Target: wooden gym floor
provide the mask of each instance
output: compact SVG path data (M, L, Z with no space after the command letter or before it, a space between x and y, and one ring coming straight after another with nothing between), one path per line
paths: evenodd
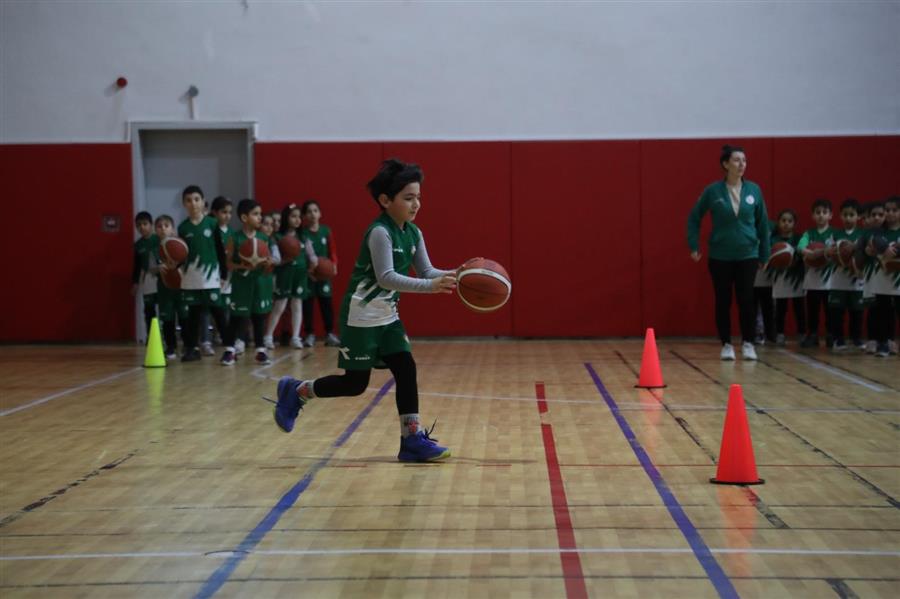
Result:
M309 377L335 372L335 349L277 350L272 366L259 368L244 357L234 368L222 368L215 359L158 369L141 369L143 349L126 347L0 347L0 597L449 597L896 597L900 592L900 381L898 359L762 348L759 363L721 363L714 341L659 340L666 389L654 392L633 389L642 353L642 340L556 341L415 341L423 421L437 420L436 437L454 453L446 463L414 465L396 463L399 434L390 377L376 370L365 396L313 401L303 413L293 434L277 431L267 402L279 376ZM730 383L742 384L762 486L712 486Z

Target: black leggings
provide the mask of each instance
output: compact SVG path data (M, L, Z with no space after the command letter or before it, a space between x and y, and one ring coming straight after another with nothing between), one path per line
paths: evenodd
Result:
M806 330L806 322L805 299L803 296L792 298L779 298L776 301L776 330L777 334L784 334L785 330L785 323L788 307L788 303L790 299L793 306L795 320L797 332L802 335Z
M264 341L265 327L267 314L252 314L251 316L239 315L232 313L223 341L226 347L233 347L236 339L241 335L245 335L248 319L252 323L252 327L254 340L254 344L257 349L263 349L264 345Z
M849 312L849 337L855 343L860 343L862 336L862 319L863 313L859 310L850 310L843 307L829 306L832 328L830 332L834 340L843 342L845 340L844 331L844 311Z
M763 319L765 338L769 341L775 342L775 318L774 303L772 295L772 287L754 287L754 315L757 311L761 311Z
M735 261L723 261L709 258L709 269L714 287L716 324L719 337L723 344L731 342L731 318L732 288L735 292L739 311L741 333L744 342L752 342L754 338L755 322L753 285L759 262L755 259Z
M146 328L146 339L149 343L152 319L157 316L156 311L156 302L147 301L146 296L143 301L143 311Z
M226 321L226 316L224 308L218 307L207 307L199 305L190 305L187 320L187 326L182 328L182 336L186 352L198 347L198 338L201 315L203 311L208 309L212 316L216 326L220 332L227 330Z
M309 335L314 333L313 311L313 303L318 299L321 313L326 334L333 332L334 321L332 301L332 297L318 297L314 295L303 301L303 319L305 335Z
M878 344L882 345L895 338L897 322L900 321L900 296L888 295L879 295L875 295L875 305L870 309L874 312L876 340Z
M397 409L399 415L419 413L416 364L410 352L401 352L380 357L387 364L396 382L396 388L395 392ZM313 384L314 394L318 397L334 397L357 396L365 392L369 382L371 370L345 370L344 375L332 375L316 379Z
M820 309L825 312L825 320L826 334L831 335L834 328L832 321L832 314L828 307L828 290L807 290L806 294L807 306L807 320L808 326L807 333L810 335L818 335L819 323Z

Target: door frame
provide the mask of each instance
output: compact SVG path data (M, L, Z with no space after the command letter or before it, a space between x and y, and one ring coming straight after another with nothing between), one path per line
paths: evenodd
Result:
M145 179L143 165L143 149L141 143L141 133L147 131L171 131L194 132L213 130L242 131L246 133L246 156L248 197L253 197L254 183L254 170L253 147L257 137L258 122L252 121L129 121L128 126L128 141L131 145L133 196L133 215L146 209ZM140 341L143 328L142 298L135 297L135 339ZM130 226L130 222L125 226Z

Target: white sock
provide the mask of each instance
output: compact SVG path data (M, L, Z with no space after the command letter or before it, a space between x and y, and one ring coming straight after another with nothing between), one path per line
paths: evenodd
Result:
M302 307L302 300L298 298L291 299L292 337L299 338L303 318Z
M281 316L285 309L287 303L287 299L276 299L273 304L273 307L268 320L266 333L266 337L272 338Z
M415 413L416 414L404 414L400 416L401 437L405 438L410 435L418 432L421 428L419 414Z

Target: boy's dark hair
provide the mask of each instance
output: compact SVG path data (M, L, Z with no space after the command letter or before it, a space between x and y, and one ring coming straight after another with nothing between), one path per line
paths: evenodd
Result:
M259 206L258 202L252 199L246 198L240 201L237 206L237 213L239 217L250 213L254 209Z
M884 200L875 200L870 202L866 206L866 212L870 212L875 209L878 208L884 209Z
M230 199L224 196L218 196L213 199L210 210L215 213L222 209L233 205Z
M279 234L284 235L288 233L289 222L290 213L295 210L300 210L300 207L295 203L288 203L281 211L281 217L279 225ZM301 213L302 216L302 210Z
M830 212L833 211L831 202L827 199L823 198L817 198L812 204L811 211L814 212L817 208L822 207L826 209Z
M304 202L301 207L301 215L305 215L311 205L315 205L321 209L320 205L315 199L311 199Z
M155 222L155 225L158 225L163 222L167 222L173 227L175 226L174 219L170 216L166 214L158 216Z
M153 219L151 214L146 211L139 211L136 216L134 220L136 224L143 222L153 223Z
M791 208L787 208L780 211L777 216L777 220L780 221L781 217L785 214L790 214L794 220L795 226L798 221L797 213Z
M740 152L744 153L744 148L740 146L734 146L727 144L722 146L720 155L719 164L722 169L726 170L722 164L724 162L728 161L731 157L734 152Z
M381 166L377 174L368 182L366 186L379 208L384 209L378 201L379 196L383 194L392 199L407 185L414 182L421 183L424 179L424 175L419 165L411 163L405 163L395 158L391 158L382 162Z
M844 209L852 208L857 214L861 214L861 204L857 199L853 198L847 198L841 203L840 208L841 213Z
M884 200L883 205L886 210L888 204L892 204L896 207L900 207L900 196L895 195L889 197Z
M204 197L203 191L199 186L195 185L186 186L182 192L182 201L184 197L190 194L197 193L202 197Z

